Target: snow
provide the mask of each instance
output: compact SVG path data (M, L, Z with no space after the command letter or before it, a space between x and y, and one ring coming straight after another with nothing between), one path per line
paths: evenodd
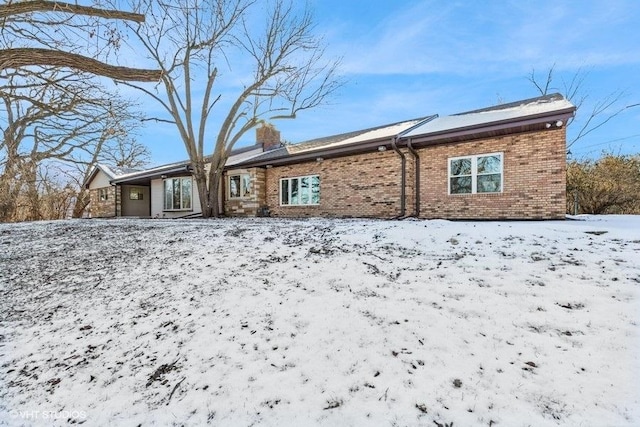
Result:
M472 113L439 117L413 129L401 136L406 137L419 136L434 133L459 129L482 124L487 124L496 123L519 118L523 118L542 114L565 110L573 107L573 104L563 98L550 101L546 100L528 103L513 107L490 110Z
M293 145L289 148L293 149L296 154L303 153L308 151L323 150L336 147L381 139L394 137L410 129L426 119L415 119L373 129L345 139L339 140L335 142L324 144L320 147L313 145L307 148L303 142L299 146Z
M486 425L509 426L604 425L631 426L640 424L639 294L640 286L640 216L578 216L566 221L532 222L476 222L307 219L143 220L84 220L0 225L0 425L60 425L74 422L90 425L263 425L268 426L331 425Z

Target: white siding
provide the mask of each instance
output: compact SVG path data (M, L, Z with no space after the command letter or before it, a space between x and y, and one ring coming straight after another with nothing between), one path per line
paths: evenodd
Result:
M111 185L109 181L110 181L108 177L105 173L100 170L99 169L95 176L91 181L89 185L89 189L95 189L99 188L110 187Z
M196 182L193 179L192 186L192 206L193 210L189 211L165 212L163 208L164 193L163 188L163 179L155 179L151 181L151 217L156 218L175 218L187 215L200 213L201 209L198 191Z

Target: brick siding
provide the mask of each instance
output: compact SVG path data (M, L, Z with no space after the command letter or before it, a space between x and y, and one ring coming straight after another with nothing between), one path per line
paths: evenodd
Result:
M566 185L566 161L565 128L517 134L468 142L455 143L435 146L418 150L421 160L421 180L420 185L421 207L420 217L427 218L467 219L562 219L565 215ZM488 153L503 152L503 192L498 194L470 194L448 195L448 158Z
M416 150L420 157L420 217L454 219L563 219L565 214L566 186L566 164L565 129L562 128L454 143L436 145ZM389 218L400 214L401 160L396 152L390 150L383 152L377 152L266 169L266 202L273 216L303 217L308 216L367 217ZM503 152L503 192L498 194L474 194L448 195L448 159L452 157L469 156L496 152ZM319 206L280 206L280 179L316 174L320 176L321 197ZM414 158L403 149L406 156L406 215L414 214L415 205L414 188Z
M321 162L309 162L266 169L266 201L272 216L304 217L309 216L362 217L396 217L400 211L400 159L394 151L388 151L356 155L333 159L326 159ZM316 206L280 206L280 179L308 175L320 175L320 203Z

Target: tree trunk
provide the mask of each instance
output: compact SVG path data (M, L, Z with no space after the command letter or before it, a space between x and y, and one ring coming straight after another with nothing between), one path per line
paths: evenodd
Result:
M205 219L211 217L211 210L209 207L209 193L207 185L207 177L204 168L196 167L194 171L194 177L195 179L199 197L202 215Z
M82 218L84 212L90 201L90 197L89 190L81 186L76 196L76 201L73 208L72 217L75 218Z

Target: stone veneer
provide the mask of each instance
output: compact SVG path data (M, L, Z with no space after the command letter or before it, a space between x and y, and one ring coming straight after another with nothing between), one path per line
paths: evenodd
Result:
M241 169L229 170L225 172L224 187L224 193L225 197L224 208L225 215L230 216L257 216L261 207L265 206L265 169L259 168L251 168L249 169ZM238 174L249 174L251 185L251 196L243 198L229 198L229 176Z
M121 190L120 186L107 186L109 187L95 188L90 190L90 202L89 209L90 217L95 218L107 218L121 215L121 205L120 200L121 194ZM101 201L99 195L101 189L107 189L107 200Z

